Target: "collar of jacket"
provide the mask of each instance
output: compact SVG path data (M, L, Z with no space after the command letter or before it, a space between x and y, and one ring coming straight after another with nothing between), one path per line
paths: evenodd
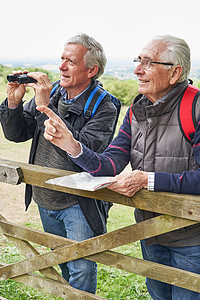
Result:
M171 91L162 97L157 101L154 103L150 102L148 98L143 95L141 97L139 101L138 100L134 106L133 104L133 110L134 114L140 115L141 117L145 115L149 117L162 115L174 109L177 104L180 97L183 92L188 85L188 81L186 80L182 82L177 84Z
M60 91L63 97L64 103L68 104L72 104L74 102L83 94L90 88L91 84L91 81L90 84L86 87L87 88L75 97L71 99L68 99L68 95L67 90L63 87L61 87Z
M85 104L92 90L98 85L100 85L99 81L95 80L96 81L92 81L89 87L80 95L78 97L77 101L72 102L69 109L68 108L68 112L72 112L78 115L79 115L83 112ZM61 91L60 93L61 86L59 85L55 94L53 97L51 97L50 101L53 106L57 108L58 106L58 101L62 96Z

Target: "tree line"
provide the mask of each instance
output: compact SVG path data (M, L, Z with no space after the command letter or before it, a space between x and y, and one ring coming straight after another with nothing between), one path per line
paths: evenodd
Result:
M99 79L102 83L104 88L110 93L119 99L122 103L122 105L130 105L137 94L138 86L138 82L135 80L120 80L116 78L113 76L106 76L104 75ZM59 79L59 73L52 72L41 68L36 67L27 68L28 73L29 72L38 72L38 71L46 73L52 83ZM24 68L20 67L11 68L0 64L0 75L3 79L4 84L6 85L7 81L7 75L12 73L13 70L19 70Z
M138 81L129 79L125 80L117 79L116 77L108 75L102 75L99 80L102 82L104 88L110 93L119 99L122 103L122 105L126 106L130 106L133 100L136 96L138 93ZM32 72L38 72L38 71L46 73L52 83L59 79L59 73L52 72L41 68L35 67L30 67L32 68L27 68L27 71ZM12 68L0 64L0 77L2 77L5 84L7 83L7 75L12 73L13 69L14 70L24 69L22 67ZM196 79L193 84L197 87L200 88L200 81Z

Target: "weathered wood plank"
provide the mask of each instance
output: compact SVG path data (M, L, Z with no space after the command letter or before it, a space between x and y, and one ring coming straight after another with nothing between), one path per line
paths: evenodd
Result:
M127 271L136 273L141 275L189 289L200 292L200 276L196 274L173 268L164 266L130 257L111 251L105 251L130 242L129 235L134 236L133 241L170 231L179 228L191 225L196 223L188 220L177 220L172 224L168 216L161 216L154 219L151 224L146 223L146 228L138 228L136 224L132 225L109 236L103 235L103 238L91 242L93 239L79 243L69 240L64 242L64 244L71 244L71 246L66 246L48 253L35 257L36 261L30 259L11 265L19 272L24 273L26 269L23 263L28 261L28 270L32 268L36 270L42 267L48 266L51 259L51 265L66 261L66 255L68 255L68 260L84 257L99 262L120 268ZM106 189L95 192L88 192L61 187L52 187L54 188L62 191L95 198L102 200L110 201L147 210L159 212L194 220L200 220L200 196L180 195L168 193L154 193L143 190L138 193L133 197L129 198L112 192ZM51 178L67 175L73 173L60 170L45 168L23 164L22 171L25 175L23 179L23 182L44 187L53 188L49 185L45 184L45 181ZM22 163L17 164L6 160L6 164L2 164L0 159L0 164L4 172L6 166L7 170L15 171L15 173L10 175L10 179L16 176L16 170L20 170ZM10 226L7 234L12 235L12 230L17 236L16 228ZM51 248L52 240L47 238L44 232L46 244ZM27 237L27 231L23 231L22 238ZM94 247L103 252L95 254ZM6 181L0 177L0 181L12 183L12 180ZM55 249L61 241L56 241L54 245ZM8 224L1 223L1 231L3 231L3 226ZM6 272L10 272L10 264ZM7 269L1 269L3 273ZM14 184L18 181L15 179L14 178ZM19 241L23 244L26 241ZM137 235L137 231L142 233ZM6 274L4 273L2 277L4 278ZM28 275L22 275L21 278Z
M160 281L174 285L191 290L198 292L200 292L200 275L195 273L190 272L171 267L156 263L128 256L116 252L110 251L106 251L101 258L101 254L96 255L96 261L99 262L99 256L100 258L101 264L103 260L103 264L108 265L108 261L110 266L115 267L122 270L140 275Z
M90 239L67 246L63 246L47 253L42 254L36 257L32 257L17 263L14 263L6 267L0 268L0 279L6 279L25 274L26 273L35 271L39 269L43 269L55 265L80 258L85 257L114 248L121 246L125 244L133 242L157 235L176 229L190 225L195 223L189 220L180 219L168 216L162 215L152 219L146 220L146 221L113 231Z
M40 255L40 254L29 242L22 239L21 239L4 234L5 237L14 244L17 249L25 256L28 258L31 257L38 255ZM50 279L57 280L68 285L69 283L52 267L41 270L37 270L39 271L45 276ZM0 219L4 221L6 221L6 219L1 215L0 214Z
M105 299L101 297L96 295L79 290L74 288L69 285L68 286L62 283L48 279L36 276L37 275L30 275L32 276L27 275L26 277L27 278L22 280L18 278L17 282L18 281L31 286L37 289L45 291L52 295L54 295L61 298L69 300L76 300L74 299L81 300L101 300Z
M94 259L96 257L95 261L123 270L127 272L133 273L147 277L167 283L191 290L198 292L200 292L200 275L190 272L166 266L152 262L124 255L123 254L111 251L106 251L106 252L94 255L93 254ZM25 275L20 276L11 279L25 283L23 279ZM49 290L43 289L48 292L52 292ZM37 285L32 287L39 288ZM27 283L29 286L30 284L28 281Z
M36 289L44 291L52 295L54 295L63 299L72 300L76 299L79 300L101 300L105 299L99 296L95 295L82 291L81 291L63 283L42 277L35 274L25 274L25 275L12 278L12 280L23 283L24 284L32 287Z
M5 183L14 184L12 185L17 185L21 183L23 178L23 173L21 168L20 167L4 164L0 164L0 181Z
M200 221L200 196L193 195L189 195L170 193L166 193L150 192L146 190L142 190L137 193L132 197L127 197L111 191L111 190L105 188L94 192L80 190L46 184L45 181L51 178L73 174L75 172L71 172L62 170L43 167L17 162L1 159L0 160L0 164L6 164L21 167L22 171L24 175L23 182L26 183L38 186L78 195L116 203L146 210L188 219L193 220Z
M109 246L112 247L109 238L112 238L113 247L114 248L120 246L125 243L130 243L141 239L168 232L169 231L196 224L197 222L189 220L178 218L173 217L165 215L161 215L152 219L125 227L94 238L91 240L100 239L109 241ZM33 229L24 226L18 225L8 222L0 216L0 233L7 234L5 235L14 237L18 239L29 241L52 249L55 249L62 246L66 246L74 244L79 244L79 242L72 240L59 236ZM117 242L115 244L116 236L118 237Z
M53 249L65 245L70 245L74 242L72 240L59 236L51 234L41 231L34 229L29 228L25 226L19 225L14 224L4 220L0 214L0 233L5 234L8 236L23 240L32 242L37 244L43 246Z
M17 225L3 221L1 222L0 223L0 232L3 233L7 233L13 235L18 238L25 239L29 239L31 242L39 244L46 247L54 249L55 248L60 247L64 245L68 245L78 243L77 241L74 241L58 236L47 233L42 232L18 225ZM133 269L127 269L128 264L124 266L121 258L119 258L119 253L114 254L116 253L109 251L104 251L104 252L87 256L84 258L104 264L112 266L114 266L117 268L121 268L123 270L135 273ZM113 259L110 262L109 257L113 257L113 255L118 255L116 256L120 259L119 260L115 260L115 265L113 263ZM183 221L179 226L181 225L185 227L186 225L190 225L192 224L187 222L189 221L187 219L185 224ZM172 225L171 220L171 216L168 220L168 222ZM112 253L112 256L108 256L107 252L108 253ZM163 217L159 217L157 218L161 218ZM173 216L172 219L174 219ZM131 267L131 262L130 265Z

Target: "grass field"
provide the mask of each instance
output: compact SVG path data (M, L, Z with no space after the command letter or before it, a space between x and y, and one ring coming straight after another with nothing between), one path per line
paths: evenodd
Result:
M98 267L98 278L97 295L98 295L110 300L117 300L122 299L126 300L131 299L151 299L146 289L144 278L134 274L130 274L120 270L99 264ZM0 212L7 220L36 229L42 230L41 223L38 214L36 205L33 202L28 212L24 212L24 201L23 197L24 189L24 185L14 186L0 183ZM59 299L40 291L37 291L8 279L7 281L0 281L0 296L9 299L24 300L32 299L51 300L49 299ZM0 130L0 158L24 162L28 162L28 157L30 142L17 144L7 141L3 136L1 128ZM131 224L134 222L134 212L132 208L115 204L111 209L108 221L108 232ZM22 259L16 248L1 235L0 236L0 249L1 261L5 263L12 263ZM129 244L114 250L127 255L141 258L140 242L130 244ZM2 89L3 84L0 81L0 102L5 96L5 85ZM126 108L123 107L119 122L121 124ZM26 99L31 97L30 91Z

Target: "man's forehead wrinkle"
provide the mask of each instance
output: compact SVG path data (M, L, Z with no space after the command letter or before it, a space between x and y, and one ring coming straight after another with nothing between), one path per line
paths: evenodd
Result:
M140 56L143 57L152 59L156 59L160 57L160 56L166 49L166 43L164 43L160 41L152 41L146 45L142 50Z
M144 58L148 58L153 59L159 56L159 52L158 49L154 48L151 48L147 47L149 48L144 48L141 53L140 56L140 57Z

